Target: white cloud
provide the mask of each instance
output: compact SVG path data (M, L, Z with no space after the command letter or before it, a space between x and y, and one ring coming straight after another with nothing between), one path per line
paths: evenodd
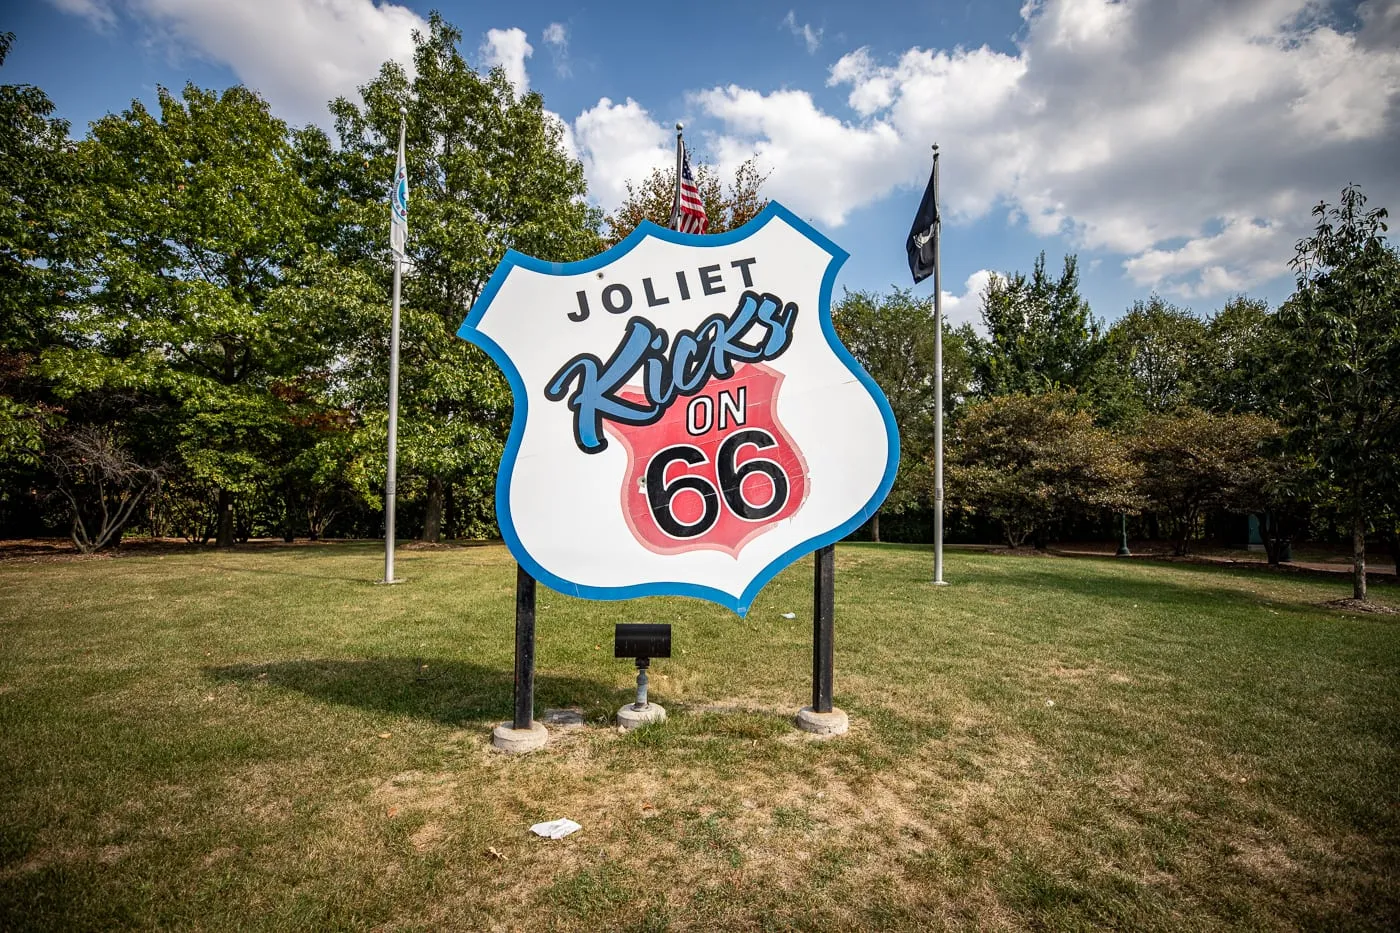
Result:
M987 335L981 320L982 295L988 285L993 272L982 268L965 279L963 295L959 295L943 290L942 295L941 308L945 321L953 328L965 323L971 323L980 334Z
M525 61L534 52L523 29L513 27L505 30L491 29L487 33L481 49L481 54L488 67L502 67L517 96L523 95L530 89Z
M123 12L175 47L230 67L239 79L272 102L280 115L294 123L317 122L328 124L327 102L337 96L354 96L359 86L373 78L384 61L393 59L411 68L413 29L427 30L427 23L409 8L387 3L376 5L369 0L241 0L229 3L210 3L203 0L128 0L120 5ZM51 0L64 11L86 16L100 26L114 23L118 4L105 0Z
M562 77L571 77L571 68L569 60L568 37L567 29L562 23L555 22L549 24L543 32L542 39L549 48L556 73Z
M814 29L810 24L798 24L796 20L795 11L789 10L782 23L794 36L802 39L809 54L814 54L821 44L823 32L821 28Z
M108 0L49 0L53 5L63 12L85 18L99 31L105 31L116 24L116 13Z
M620 204L626 195L625 182L639 182L649 176L653 168L668 166L674 157L668 128L654 121L645 109L629 97L624 103L615 104L605 96L592 108L580 114L574 123L574 135L582 157L591 197L607 208Z
M1037 235L1067 234L1078 246L1122 255L1124 271L1138 284L1194 297L1231 291L1286 273L1293 241L1307 228L1309 207L1320 198L1334 200L1343 183L1360 181L1377 204L1400 201L1400 174L1392 167L1400 142L1400 43L1400 2L1372 0L1358 8L1362 28L1349 33L1324 18L1313 0L1188 0L1045 0L1024 6L1025 28L1014 54L983 48L946 51L912 48L886 63L862 47L838 59L829 70L828 85L847 89L850 119L826 112L803 90L761 92L733 86L702 91L692 99L724 127L713 145L724 171L754 152L771 171L768 193L832 226L898 187L917 187L926 178L929 142L942 143L943 193L950 222L979 218L999 206Z

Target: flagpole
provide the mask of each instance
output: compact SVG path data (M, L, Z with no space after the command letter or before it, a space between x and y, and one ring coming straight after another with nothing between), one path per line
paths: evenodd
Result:
M669 227L674 230L678 228L678 224L680 213L680 203L683 166L683 125L680 121L675 124L676 134L676 151L675 184L673 196L673 207Z
M943 578L943 522L944 500L943 457L943 321L941 307L941 271L940 267L941 215L937 209L939 147L935 142L932 146L933 167L932 171L935 209L933 249L934 308L935 316L935 384L936 402L934 431L935 453L935 474L934 478L935 508L934 522L935 544L934 585L947 585Z
M391 249L393 260L391 339L388 412L387 469L385 493L386 515L384 585L400 582L394 577L396 494L396 464L400 333L400 298L403 255L396 249ZM406 108L400 107L399 153L404 151L406 123ZM399 183L396 176L395 187Z

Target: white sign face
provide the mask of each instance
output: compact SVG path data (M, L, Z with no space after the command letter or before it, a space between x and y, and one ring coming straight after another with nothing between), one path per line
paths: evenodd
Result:
M838 341L830 321L830 290L846 253L780 205L773 203L743 228L717 235L685 235L646 222L615 248L587 260L559 265L508 252L458 333L487 351L508 377L514 394L514 419L497 480L497 520L513 556L536 579L563 593L601 600L669 594L703 597L745 615L756 592L787 564L853 531L875 511L891 488L899 458L894 417L881 391Z

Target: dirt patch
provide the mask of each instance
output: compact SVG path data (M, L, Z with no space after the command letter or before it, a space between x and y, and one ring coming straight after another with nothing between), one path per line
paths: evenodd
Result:
M438 824L434 822L426 823L410 836L410 842L416 851L423 852L432 848L440 842L446 835L446 831Z
M1400 610L1368 600L1361 600L1349 597L1326 601L1320 604L1326 608L1345 611L1391 615L1400 614Z
M449 808L453 803L458 782L445 774L428 775L420 771L407 771L394 776L380 784L374 791L375 800L395 812L399 808L434 810Z

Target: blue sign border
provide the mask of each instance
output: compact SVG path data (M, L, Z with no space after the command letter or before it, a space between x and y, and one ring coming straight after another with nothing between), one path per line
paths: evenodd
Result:
M772 201L761 212L742 227L717 235L685 234L645 221L616 246L591 258L569 263L546 262L509 249L456 334L486 351L506 376L513 392L514 408L510 432L496 480L496 516L505 541L513 556L535 579L564 594L598 600L618 600L649 596L674 595L695 597L723 605L744 618L755 596L774 576L796 560L851 533L875 512L891 489L899 465L899 439L893 413L881 389L841 343L832 324L830 302L836 276L849 254L782 205ZM692 583L664 582L616 587L600 587L577 584L546 571L526 549L515 530L509 508L510 482L528 411L528 395L521 376L506 352L476 327L515 267L550 275L574 275L594 271L620 259L648 237L689 246L723 246L742 241L779 217L831 255L820 286L819 315L824 335L839 359L856 375L875 400L883 418L889 442L887 468L876 493L855 515L835 528L792 547L763 568L738 598L721 590Z

